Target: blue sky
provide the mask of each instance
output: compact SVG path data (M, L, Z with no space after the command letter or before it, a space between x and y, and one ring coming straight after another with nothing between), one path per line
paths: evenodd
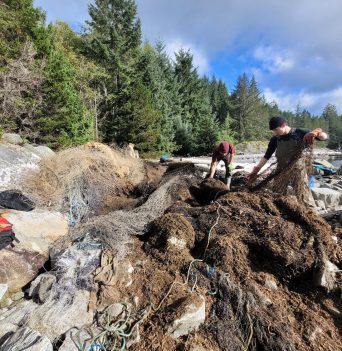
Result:
M335 104L339 113L342 114L342 23L341 19L342 9L342 0L185 0L137 0L138 14L142 22L143 38L153 43L160 39L165 43L170 56L181 48L190 49L194 57L194 63L198 68L200 74L215 75L225 81L230 92L234 89L237 77L244 72L250 76L254 74L260 89L268 101L275 100L281 109L294 111L298 103L304 108L315 114L321 114L325 105L329 103ZM90 0L34 0L34 4L46 11L48 21L62 20L68 23L75 29L80 28L88 17L87 7Z

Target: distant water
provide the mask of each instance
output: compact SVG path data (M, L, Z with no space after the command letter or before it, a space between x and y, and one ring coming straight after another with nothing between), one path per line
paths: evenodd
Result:
M337 156L339 157L336 157L328 159L328 163L329 161L334 167L338 169L338 168L342 166L342 156Z

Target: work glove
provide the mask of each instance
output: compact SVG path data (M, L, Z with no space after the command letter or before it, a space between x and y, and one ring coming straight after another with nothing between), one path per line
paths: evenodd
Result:
M303 140L304 138L305 143L309 145L313 144L315 138L316 138L322 133L322 129L321 128L317 128L313 130L312 131L305 134Z
M230 173L234 168L232 164L233 163L229 163L228 168L228 169Z
M257 178L258 172L259 172L261 168L257 166L255 166L252 171L248 176L248 182L250 183L256 180Z

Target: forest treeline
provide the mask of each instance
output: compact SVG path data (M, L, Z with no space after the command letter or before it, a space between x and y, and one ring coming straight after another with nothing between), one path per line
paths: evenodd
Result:
M33 0L0 0L0 132L17 132L32 143L44 143L56 149L81 144L91 140L122 144L132 142L144 155L161 154L207 154L218 140L225 139L237 142L269 139L268 118L275 115L284 116L291 126L312 128L323 127L330 135L328 147L337 148L342 144L342 116L338 114L335 105L327 104L320 116L316 116L298 106L296 112L281 111L275 102L267 103L258 87L255 77L249 77L243 72L230 92L224 81L215 77L200 76L194 64L191 52L183 49L175 53L174 61L169 57L162 42L154 44L142 42L140 21L135 0L95 0L89 7L89 19L85 24L82 33L75 32L64 21L46 25L44 11L33 6Z

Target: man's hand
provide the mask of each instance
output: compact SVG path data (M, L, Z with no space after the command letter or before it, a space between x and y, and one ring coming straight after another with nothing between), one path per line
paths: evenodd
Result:
M309 145L313 144L315 138L320 137L318 136L322 133L322 129L321 128L317 128L312 131L305 134L303 140L304 138L305 143Z
M261 168L257 166L255 166L252 171L248 176L248 182L250 183L254 182L257 178L258 172L259 172Z

